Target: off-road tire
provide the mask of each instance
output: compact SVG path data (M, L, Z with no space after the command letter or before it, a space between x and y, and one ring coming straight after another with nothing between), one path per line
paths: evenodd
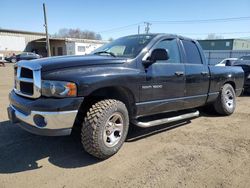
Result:
M213 105L216 112L221 115L230 115L234 112L236 105L236 97L234 89L230 84L225 84L222 88L218 97L217 98L217 99ZM227 101L228 95L230 95L231 102L231 106Z
M116 153L117 153L123 144L126 138L128 132L129 124L129 118L127 109L124 103L120 101L112 99L105 99L107 100L102 100L93 104L88 111L86 115L82 124L81 135L81 140L83 147L85 151L94 156L101 159L105 159L110 157ZM105 127L106 123L109 119L114 113L118 113L122 116L123 120L123 130L121 134L120 139L118 143L112 147L106 147L104 140L103 131L105 131Z

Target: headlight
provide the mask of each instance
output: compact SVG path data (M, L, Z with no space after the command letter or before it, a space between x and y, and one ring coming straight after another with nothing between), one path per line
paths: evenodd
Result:
M76 84L71 82L57 81L51 81L46 80L42 81L42 94L43 96L52 97L75 97L77 94L77 89Z

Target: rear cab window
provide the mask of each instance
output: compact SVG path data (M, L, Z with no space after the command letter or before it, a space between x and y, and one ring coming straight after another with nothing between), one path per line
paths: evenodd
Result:
M185 51L186 57L186 63L191 64L196 64L198 65L203 64L201 57L200 52L196 44L195 43L195 42L187 40L182 40L183 46Z

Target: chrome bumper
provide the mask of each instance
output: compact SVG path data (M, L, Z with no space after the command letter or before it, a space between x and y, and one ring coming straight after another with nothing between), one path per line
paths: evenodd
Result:
M36 111L31 111L30 114L25 114L14 107L14 106L10 105L8 109L8 111L9 119L14 123L19 123L20 127L25 129L26 130L35 134L49 136L56 136L67 135L71 134L71 132L76 116L78 112L77 110L69 111L50 112Z

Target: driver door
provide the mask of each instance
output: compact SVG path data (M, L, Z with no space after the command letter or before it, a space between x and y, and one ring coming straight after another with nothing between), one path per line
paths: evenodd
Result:
M165 39L156 44L153 48L155 49L159 48L168 50L169 60L157 61L147 68L146 73L146 78L145 82L141 85L140 90L140 94L141 100L140 107L143 107L144 113L149 115L152 114L165 112L183 109L183 98L185 95L185 65L181 62L181 58L179 50L178 39Z

